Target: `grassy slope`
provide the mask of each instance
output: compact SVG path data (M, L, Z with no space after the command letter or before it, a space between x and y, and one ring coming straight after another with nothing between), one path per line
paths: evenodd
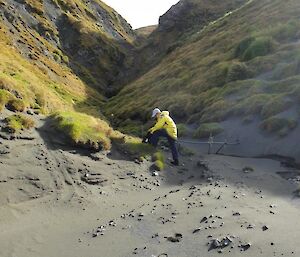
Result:
M107 114L113 113L116 121L122 126L122 121L129 119L142 121L146 119L150 109L156 106L170 110L177 120L181 120L192 123L209 122L219 122L235 115L246 117L253 115L259 115L263 121L294 106L299 110L298 102L300 89L299 62L300 55L299 32L300 26L299 22L300 4L297 0L282 1L254 0L239 10L209 25L200 31L194 31L192 38L182 46L176 49L151 70L126 87L107 104ZM299 119L297 115L291 119Z
M87 2L82 0L55 0L47 1L39 0L35 1L31 0L8 1L0 0L0 39L1 49L0 56L1 60L0 67L0 88L11 92L7 98L5 91L1 93L1 108L12 98L19 98L25 103L26 107L31 107L39 109L43 112L48 113L62 109L72 109L98 115L105 98L91 87L101 88L104 95L108 85L108 81L124 63L116 63L117 56L124 56L125 47L133 43L135 36L131 28L122 17L111 8L99 0L95 0ZM69 22L68 26L63 27L68 31L75 31L76 43L75 52L80 54L81 60L76 55L72 55L66 46L62 32L61 24L66 18ZM92 62L92 68L82 65L87 61ZM90 54L97 60L90 60ZM99 76L97 77L93 75L94 70Z
M215 0L182 0L170 8L165 14L160 17L159 24L155 30L146 38L148 40L140 40L140 44L136 51L136 55L134 64L130 71L134 79L147 71L156 65L167 55L175 49L185 44L189 39L195 30L199 30L208 24L223 16L228 12L234 10L244 4L248 0L225 0L221 1ZM132 81L131 77L128 81Z
M94 95L94 103L100 104L103 97L94 90L86 86L77 76L72 73L72 70L65 66L58 65L55 61L49 60L42 56L38 59L45 62L50 69L51 66L52 72L44 67L40 66L24 57L17 50L11 43L11 39L6 27L1 24L0 37L1 50L0 55L1 60L0 67L0 85L1 89L11 92L11 95L22 99L27 107L39 109L46 114L58 109L73 108L90 98L90 95Z
M0 0L1 9L0 12L0 26L6 28L6 33L10 43L13 44L21 55L36 65L43 68L45 73L53 73L59 77L63 78L67 70L80 78L85 84L98 89L102 94L106 94L106 90L110 91L110 87L114 78L121 73L122 67L126 65L125 57L135 38L135 36L129 24L118 14L114 10L98 0L86 2L82 0L59 0L45 1L21 0L17 2L10 0L6 1ZM70 88L73 88L71 80Z

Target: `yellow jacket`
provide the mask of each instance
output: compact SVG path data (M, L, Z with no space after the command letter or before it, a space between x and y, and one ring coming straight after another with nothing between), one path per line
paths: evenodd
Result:
M161 129L165 129L170 136L174 139L177 139L177 128L175 123L169 115L169 112L167 111L162 111L155 125L151 128L149 130L150 133L154 133L156 131Z

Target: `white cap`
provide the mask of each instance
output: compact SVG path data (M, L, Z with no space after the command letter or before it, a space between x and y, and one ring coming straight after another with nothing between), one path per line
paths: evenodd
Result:
M152 111L152 118L153 118L159 113L161 113L160 109L156 108Z

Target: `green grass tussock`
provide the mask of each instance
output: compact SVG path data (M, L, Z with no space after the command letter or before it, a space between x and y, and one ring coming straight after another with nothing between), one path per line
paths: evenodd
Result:
M27 107L25 102L21 99L12 99L7 102L6 107L10 110L16 112L23 112L26 108Z
M265 120L260 124L260 128L264 131L271 133L277 134L278 136L282 137L286 136L289 132L297 127L298 123L296 120L292 119L281 118L279 117L274 116Z
M217 100L206 108L204 108L202 116L200 121L205 123L216 122L224 121L229 114L229 112L232 106L230 102L223 99L219 100Z
M4 108L9 101L15 97L10 93L10 92L6 90L0 89L0 111Z
M239 44L237 45L235 49L235 54L233 55L237 58L242 57L246 51L255 40L256 39L252 36L248 37L247 37L241 40Z
M197 138L207 138L211 135L215 136L223 132L223 129L219 123L203 123L205 124L201 124L198 129L194 132L194 137Z
M251 60L259 56L263 56L267 55L271 53L275 50L276 43L272 37L266 37L262 36L262 37L253 38L249 38L244 40L239 44L237 48L236 53L238 53L242 60L247 61ZM242 43L242 47L240 46Z
M267 33L279 42L287 42L291 41L296 40L298 39L300 35L299 32L300 28L300 24L299 20L292 19L286 23L280 23L275 26L271 26L266 33Z
M53 115L54 120L57 128L70 138L73 143L91 148L97 150L109 150L111 147L111 142L110 137L112 130L108 124L108 123L104 121L85 114L74 112L69 112L59 112Z
M53 117L56 127L61 131L76 145L90 148L96 150L110 150L113 144L114 145L125 154L134 158L146 157L153 155L154 149L151 145L142 143L140 138L129 136L111 128L109 124L104 120L80 113L72 111L65 111L63 112L59 112L53 115Z
M274 97L267 102L263 107L261 111L261 114L263 118L268 118L275 115L280 113L290 108L293 104L294 103L290 100L286 99L287 98L283 95L284 96L278 96Z
M13 115L6 118L5 121L7 124L7 128L9 132L13 133L17 133L23 130L27 130L33 128L35 125L35 123L33 119L29 117L22 114L15 114L17 115Z
M251 73L248 67L245 63L238 62L234 62L230 67L227 74L226 82L238 81L239 80L244 80L250 77L251 75Z
M244 99L234 106L233 107L231 111L233 114L238 115L245 115L256 114L260 114L265 104L269 102L272 98L272 96L268 94L254 94L256 95L252 95L249 97Z

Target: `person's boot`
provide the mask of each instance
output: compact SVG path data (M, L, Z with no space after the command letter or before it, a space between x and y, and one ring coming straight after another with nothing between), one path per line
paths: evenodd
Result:
M171 164L175 166L179 166L179 162L178 159L176 160L171 161Z

